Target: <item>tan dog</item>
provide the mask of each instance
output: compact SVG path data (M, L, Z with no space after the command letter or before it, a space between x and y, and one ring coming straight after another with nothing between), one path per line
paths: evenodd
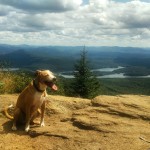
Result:
M33 121L37 115L38 110L40 107L41 111L41 117L40 126L45 126L44 121L45 100L46 94L47 96L46 90L47 86L51 87L51 89L56 90L57 90L57 86L54 83L55 80L56 82L56 78L51 71L47 70L42 70L44 71L38 71L36 72L37 76L21 93L18 98L15 109L14 114L14 118L13 123L12 130L17 130L16 123L21 121L24 120L25 122L25 131L28 132L30 128L30 123L33 122Z

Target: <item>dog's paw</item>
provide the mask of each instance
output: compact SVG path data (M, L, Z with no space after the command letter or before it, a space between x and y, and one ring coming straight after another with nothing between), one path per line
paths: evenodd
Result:
M16 126L13 126L12 129L14 131L18 130L17 129Z
M43 123L42 121L40 124L41 127L44 127L45 125L44 121Z
M26 132L28 132L30 128L28 125L25 129Z

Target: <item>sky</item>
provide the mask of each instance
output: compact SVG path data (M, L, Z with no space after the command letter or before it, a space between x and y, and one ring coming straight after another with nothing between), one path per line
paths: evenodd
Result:
M7 44L18 45L22 44L33 45L46 45L69 46L84 46L82 45L91 46L120 46L127 47L125 46L140 47L150 47L150 0L18 0L0 0L0 44Z

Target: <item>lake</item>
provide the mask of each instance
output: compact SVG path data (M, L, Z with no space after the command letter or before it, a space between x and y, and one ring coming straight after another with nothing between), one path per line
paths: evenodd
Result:
M95 71L108 72L112 72L116 70L124 68L125 67L119 66L115 68L104 68L98 69L94 69L91 71Z
M112 73L112 74L100 76L97 76L97 78L150 78L150 75L144 76L125 76L124 73ZM109 72L110 73L114 71L125 67L119 66L115 68L106 68L94 69L91 71ZM74 76L72 74L73 71L64 71L66 72L62 72L58 73L58 75L63 77L66 78L74 78ZM19 70L19 68L0 68L0 71L15 71Z
M0 71L15 71L19 70L19 68L0 68Z
M146 76L125 76L124 73L112 73L112 74L100 76L97 76L97 78L150 78L150 75ZM91 70L93 71L108 72L109 72L109 73L119 69L123 68L125 67L119 66L115 68L105 68L95 69ZM74 78L73 74L72 76L71 73L73 71L68 71L64 72L62 72L58 75L65 77L63 78Z

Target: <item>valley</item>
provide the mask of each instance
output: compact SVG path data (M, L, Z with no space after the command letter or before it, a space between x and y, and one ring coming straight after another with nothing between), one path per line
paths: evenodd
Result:
M87 56L89 63L90 68L100 81L101 85L99 90L99 94L104 95L130 94L139 94L150 95L150 48L146 48L120 47L86 47L87 52ZM62 87L62 91L60 90L61 95L65 95L64 89L67 93L67 95L70 95L70 92L68 92L68 87L72 82L74 66L76 62L80 57L80 53L84 48L80 46L75 47L55 46L37 46L19 45L21 46L0 45L0 65L1 71L10 71L14 70L14 73L19 74L17 73L23 72L31 75L31 78L33 78L33 73L38 69L49 69L55 73L59 78L60 87Z
M81 46L72 47L66 46L38 46L20 45L16 46L12 45L0 45L0 68L19 68L23 70L49 69L57 73L63 72L67 72L73 70L74 70L74 66L76 62L80 57L80 53L84 48ZM98 76L102 76L107 75L114 74L118 74L118 78L124 74L124 76L146 76L150 75L150 48L146 48L124 47L85 47L87 52L87 56L89 63L89 65L94 72ZM116 68L121 66L121 68L110 71L104 69L111 69Z

